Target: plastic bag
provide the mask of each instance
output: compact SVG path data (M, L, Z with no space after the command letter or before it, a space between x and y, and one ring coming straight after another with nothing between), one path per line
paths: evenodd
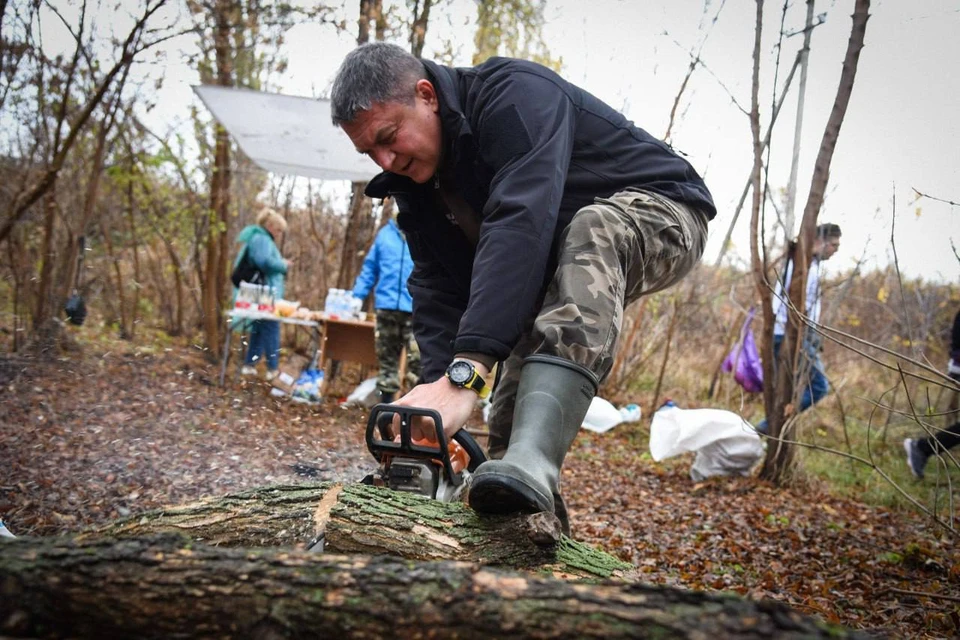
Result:
M377 377L372 377L362 381L347 397L346 404L350 406L360 406L366 408L370 408L380 401L380 396L377 390L376 385Z
M734 378L747 392L754 393L763 391L763 370L762 363L751 326L756 310L751 309L740 331L740 339L722 363L722 370L727 373L734 371Z
M603 433L624 421L619 410L612 404L608 401L597 396L592 400L582 424L582 428L598 433Z
M320 390L322 386L324 374L322 370L312 369L304 370L295 382L291 396L293 400L306 403L318 403L322 401Z
M652 421L649 444L651 456L657 461L688 452L696 452L696 457L690 471L691 478L696 482L709 477L739 474L746 476L752 467L763 455L764 447L754 427L740 416L732 412L716 409L683 409L673 406L664 406L655 413Z

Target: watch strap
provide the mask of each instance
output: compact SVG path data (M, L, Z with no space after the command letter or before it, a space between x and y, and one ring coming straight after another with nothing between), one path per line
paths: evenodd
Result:
M486 399L490 394L491 389L486 383L484 379L476 369L476 366L471 362L463 359L453 361L452 365L458 362L465 362L470 365L472 371L472 375L470 379L461 384L453 381L449 374L449 369L445 374L451 381L454 385L471 390L477 393L481 399Z

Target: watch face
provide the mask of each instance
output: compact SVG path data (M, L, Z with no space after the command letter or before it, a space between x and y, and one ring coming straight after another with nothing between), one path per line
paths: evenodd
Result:
M473 374L473 368L471 364L467 362L460 361L452 364L449 369L449 375L450 379L453 383L462 385L467 383L471 378Z

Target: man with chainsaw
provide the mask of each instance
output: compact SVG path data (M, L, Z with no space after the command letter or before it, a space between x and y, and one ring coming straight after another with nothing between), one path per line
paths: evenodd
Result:
M491 459L475 470L469 496L470 507L481 513L555 512L566 525L566 512L559 492L560 469L598 387L612 366L625 304L678 282L699 261L707 236L707 223L716 213L708 188L688 162L610 107L540 64L497 57L471 68L451 68L415 58L400 47L382 42L359 46L343 60L331 92L332 117L357 147L385 170L368 184L366 194L375 198L395 196L415 267L408 283L412 295L414 332L421 350L423 382L397 401L399 405L437 410L448 438L464 426L478 399L491 391L490 369L499 361L501 373L489 417Z

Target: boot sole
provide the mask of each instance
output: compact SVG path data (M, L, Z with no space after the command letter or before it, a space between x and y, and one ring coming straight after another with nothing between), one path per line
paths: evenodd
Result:
M486 473L481 475L475 475L470 489L468 501L470 507L479 513L498 514L553 512L553 507L536 491L523 482L512 477L496 473Z

